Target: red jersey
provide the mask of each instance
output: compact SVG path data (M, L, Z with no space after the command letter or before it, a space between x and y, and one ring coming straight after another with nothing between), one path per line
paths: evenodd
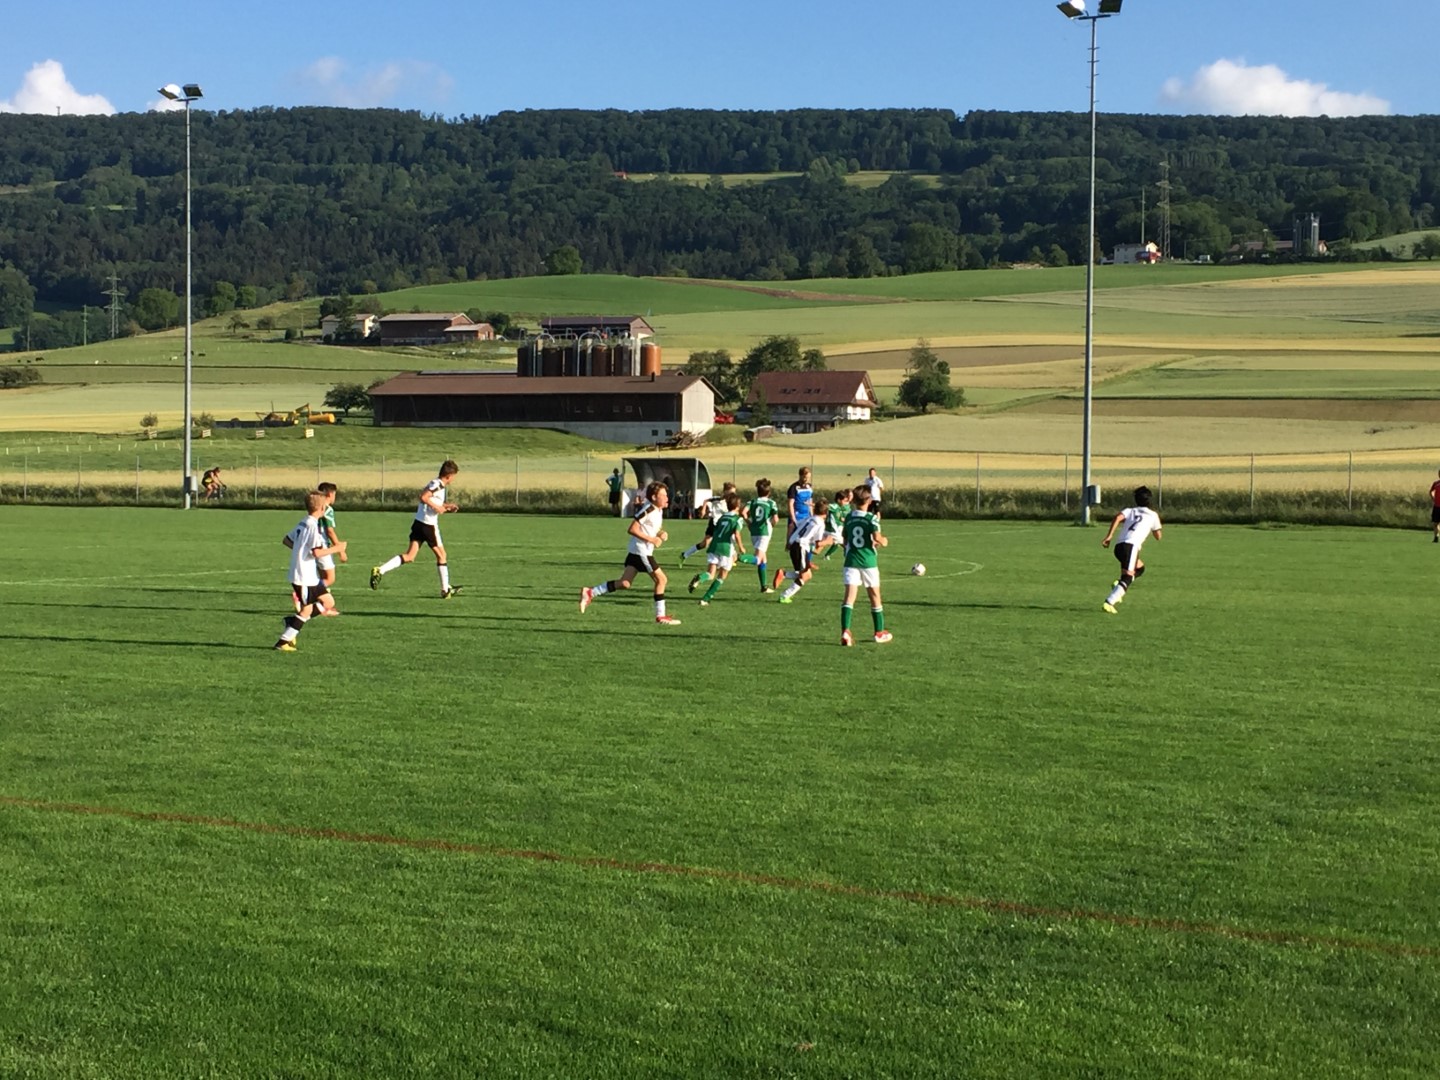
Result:
M1435 507L1440 508L1440 479L1431 484L1430 492L1432 496L1433 503Z

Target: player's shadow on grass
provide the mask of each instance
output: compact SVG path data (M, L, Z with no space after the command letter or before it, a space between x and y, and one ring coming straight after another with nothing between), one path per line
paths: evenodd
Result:
M141 639L37 633L29 635L19 634L0 634L0 640L22 641L33 644L47 642L92 645L131 645L149 648L158 647L172 647L251 651L272 651L273 645L215 641Z

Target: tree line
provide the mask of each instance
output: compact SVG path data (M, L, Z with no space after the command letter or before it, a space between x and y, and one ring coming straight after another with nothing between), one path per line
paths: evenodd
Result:
M376 293L417 284L571 271L767 280L871 276L1035 262L1058 265L1087 259L1088 117L1071 113L951 112L947 110L623 111L537 110L449 120L411 112L306 108L192 114L195 290L209 314L307 296ZM1316 213L1333 252L1359 240L1435 225L1440 196L1440 117L1281 118L1112 115L1100 119L1097 195L1099 247L1158 234L1159 181L1168 174L1173 253L1222 257L1241 241L1290 237L1295 217ZM112 277L124 295L126 328L164 318L163 296L184 291L184 125L174 114L65 117L0 114L0 260L25 286L0 272L0 325L15 325L15 302L27 314L37 304L103 307ZM894 173L878 185L846 182L860 171ZM725 183L735 173L782 176L765 182ZM700 174L710 180L694 184L674 174Z

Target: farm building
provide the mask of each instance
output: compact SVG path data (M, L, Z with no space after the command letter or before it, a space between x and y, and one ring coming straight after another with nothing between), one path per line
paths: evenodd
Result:
M827 429L840 422L869 421L878 402L867 371L802 371L798 372L763 372L752 382L745 404L752 409L762 398L769 412L772 425L787 427L797 433L808 433Z
M454 340L446 335L449 330L480 325L475 323L462 313L438 313L412 312L388 314L379 320L381 345L418 345L443 344L448 340Z
M362 312L351 316L350 331L357 337L361 339L367 338L375 329L378 324L378 316ZM338 317L332 314L324 316L321 321L321 338L327 340L334 338L340 321Z
M505 373L424 371L403 373L370 390L376 426L524 427L557 429L600 440L636 444L658 442L681 433L703 434L713 426L715 394L709 383L701 377L672 374L645 376L523 376Z
M577 316L549 317L540 319L541 329L547 334L559 337L593 334L616 338L632 337L636 339L653 336L655 331L642 316Z

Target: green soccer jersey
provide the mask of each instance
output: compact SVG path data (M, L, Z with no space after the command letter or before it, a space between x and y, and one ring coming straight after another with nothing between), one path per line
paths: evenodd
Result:
M752 536L769 536L772 532L772 521L778 513L778 504L771 497L756 497L747 504L745 511L749 527L749 531Z
M878 554L874 538L880 533L880 522L872 513L853 509L844 521L842 531L845 550L845 568L867 569L878 567Z
M338 530L336 530L335 517L333 506L327 506L320 520L322 536L327 539L326 546L329 546L328 533L326 530L335 530L338 537Z
M837 503L827 509L826 522L828 532L838 533L850 509L848 505Z
M727 512L716 521L711 534L709 548L710 554L718 556L730 556L734 554L734 542L742 524L742 519L739 513Z

